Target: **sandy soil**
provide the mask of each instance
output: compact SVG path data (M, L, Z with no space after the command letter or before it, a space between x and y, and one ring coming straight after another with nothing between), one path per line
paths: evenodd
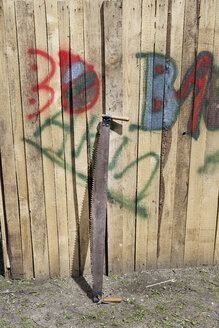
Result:
M212 328L219 327L219 268L190 268L184 269L156 270L118 276L104 277L104 296L121 297L123 302L115 304L94 304L91 299L91 277L87 276L75 279L58 277L42 281L31 280L25 281L10 281L0 275L0 327L11 328L17 327L30 328L49 327L53 328L60 327L131 327L157 327L195 327ZM172 279L175 282L169 282L151 287L146 286Z

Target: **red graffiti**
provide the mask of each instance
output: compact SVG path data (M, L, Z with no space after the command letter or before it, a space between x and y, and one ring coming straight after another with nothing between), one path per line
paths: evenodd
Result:
M181 87L176 97L181 101L185 101L184 100L188 95L195 85L198 88L195 91L194 107L194 111L191 119L189 129L192 136L195 132L198 133L197 130L199 127L200 116L203 102L208 83L211 70L212 57L209 53L202 54L198 58L197 64L190 69L186 75L183 82Z
M55 73L56 67L56 66L55 62L53 58L43 51L36 49L31 49L27 52L31 55L35 55L33 54L39 55L45 58L50 62L51 66L51 70L48 75L48 76L45 77L43 81L36 85L32 86L32 91L36 92L42 90L44 90L49 93L50 98L48 99L47 103L36 112L28 115L28 119L32 119L39 115L44 111L51 105L54 100L54 97L55 93L53 88L48 85L49 80L51 80L51 79ZM37 70L37 66L32 64L31 69L33 70ZM33 104L36 102L34 99L29 99L30 103Z
M81 59L79 55L70 55L68 51L61 50L59 53L61 71L62 93L62 106L65 111L69 113L81 113L92 108L96 102L99 96L100 84L98 77L93 66L88 64ZM49 94L49 98L45 105L42 106L38 111L28 115L28 119L32 119L39 115L49 107L52 103L54 101L55 93L54 89L48 85L48 83L54 75L56 70L56 65L55 60L44 51L37 49L31 49L27 52L31 55L39 55L49 61L51 69L49 73L39 84L35 85L31 88L33 92L37 92L41 90L45 90ZM37 65L34 64L30 66L33 71L37 71ZM28 100L32 105L36 103L35 99L32 98Z

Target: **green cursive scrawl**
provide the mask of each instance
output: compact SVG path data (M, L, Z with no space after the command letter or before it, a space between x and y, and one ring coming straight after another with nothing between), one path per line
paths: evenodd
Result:
M65 144L70 136L71 128L70 124L65 124L59 119L63 116L61 111L52 116L52 117L45 120L41 127L34 132L33 137L37 138L48 126L53 125L57 126L59 128L63 129L64 137L61 144L55 152L53 149L42 146L34 140L27 138L23 139L23 141L32 146L57 165L75 175L81 180L81 185L84 187L88 180L88 176L78 170L66 161L64 154ZM121 172L115 172L113 176L115 180L121 180L128 170L139 162L147 158L152 157L155 159L155 164L150 176L144 187L138 194L136 198L131 199L112 189L108 188L108 199L110 202L118 204L119 206L137 214L146 219L149 215L146 206L141 201L148 196L146 193L155 175L159 168L159 156L153 152L149 152L128 164ZM87 137L88 135L89 144L92 144L91 139L95 139L96 133L90 131L94 126L94 124L97 120L97 116L93 115L88 125L89 134L85 131L82 135L78 146L72 152L72 157L77 159L80 155L82 150L85 145ZM127 136L123 136L121 143L115 151L109 164L109 170L114 172L116 170L116 166L123 149L128 146L129 139Z

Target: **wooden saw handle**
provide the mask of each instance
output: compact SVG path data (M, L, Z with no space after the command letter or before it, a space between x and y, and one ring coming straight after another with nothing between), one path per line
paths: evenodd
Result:
M107 302L111 303L109 302L115 303L119 303L123 300L120 298L105 298L104 297L103 302L109 303Z

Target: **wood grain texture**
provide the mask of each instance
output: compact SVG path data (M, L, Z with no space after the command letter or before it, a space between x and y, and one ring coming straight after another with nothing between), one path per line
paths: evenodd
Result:
M152 198L150 201L150 205L147 195L146 197L147 190L144 199L140 202L147 210L147 216L142 218L137 207L136 234L136 270L142 270L146 268L148 263L148 224L149 226L148 220L157 220L151 214L152 206L155 201L152 203ZM142 10L141 53L154 53L155 31L155 2L150 0L148 1L143 1ZM152 164L149 157L148 159L138 162L138 192L144 188L147 181L149 181L151 174L151 169L153 169L153 162ZM139 59L139 64L141 68L140 77L140 91L139 95L140 99L140 111L139 116L141 118L145 100L145 95L147 91L145 72L148 70L146 58ZM138 134L138 158L140 158L151 151L151 132L139 129ZM157 205L160 200L156 200ZM144 179L141 178L143 174Z
M0 141L1 155L1 162L3 185L3 194L5 206L5 223L7 234L8 250L8 254L10 262L10 276L13 278L23 278L23 272L22 249L21 237L20 222L17 187L16 171L14 153L14 146L13 129L11 117L11 110L9 88L9 83L7 69L7 41L5 31L5 25L3 8L3 4L1 0L0 5L0 55L1 59L0 64L0 75L1 87L0 96L2 108L0 112L1 137Z
M110 115L123 116L122 99L122 3L114 1L104 2L104 36L105 80L105 112ZM118 203L115 202L109 199L107 207L107 217L108 265L108 273L122 273L122 258L123 220L122 211ZM123 125L129 123L116 121L112 123L110 136L109 159L108 190L122 196L122 185L115 178L115 174L122 171L122 154L117 152L124 139L123 129Z
M33 278L32 238L31 240L30 214L29 212L28 193L26 166L26 162L24 144L22 141L23 137L23 119L22 114L19 75L19 64L17 44L17 36L15 16L14 5L14 1L4 1L5 25L5 34L7 42L7 67L9 86L10 103L14 145L15 161L17 184L18 199L20 218L21 232L22 248L23 264L24 278Z
M1 243L3 255L3 262L4 270L4 274L6 278L10 278L10 274L9 276L10 270L10 263L8 254L7 243L6 221L3 198L3 190L2 181L0 178L0 218L1 236Z
M33 248L33 253L35 276L37 278L41 278L48 277L49 273L48 245L45 206L44 181L43 176L42 157L38 150L32 147L25 142L25 147L27 167L28 186L29 196L29 202L31 218L31 225ZM35 128L39 130L39 118L30 121L27 116L33 112L31 111L38 111L38 98L35 104L30 107L29 98L30 100L31 95L35 96L31 88L33 86L37 84L37 77L35 72L31 72L30 67L37 64L35 56L30 56L28 52L29 49L35 49L35 32L33 16L34 8L32 0L27 2L22 0L15 3L16 13L16 18L18 37L18 48L20 68L20 76L22 103L24 128L24 137L31 140ZM39 135L38 140L39 145L41 143ZM34 123L34 130L33 127L33 121Z
M163 184L164 186L162 192L160 189L160 205L159 220L158 243L158 267L169 267L171 259L171 246L173 229L174 229L173 223L175 219L174 214L174 205L175 195L174 191L176 182L176 164L178 135L179 127L178 128L179 120L172 126L171 131L166 132L166 139L163 146L162 157L162 172ZM184 20L185 6L185 2L180 2L172 1L172 3L169 14L170 19L169 23L171 26L170 42L169 49L168 58L174 58L177 71L176 79L174 82L174 87L177 91L180 86L182 71L182 62L183 40L183 35L182 31L184 27L184 34L185 32ZM167 143L169 143L169 147L165 147Z
M60 273L61 276L69 276L70 272L69 259L68 230L67 206L66 203L66 191L65 170L61 167L55 164L55 180L56 202L57 223L58 227L58 239L59 251ZM47 32L48 34L47 38L48 40L48 55L55 59L56 63L60 61L58 56L60 48L59 47L59 31L58 12L57 3L51 0L47 0L46 3ZM53 77L49 82L49 86L54 90L55 94L54 101L50 106L50 110L54 115L56 112L61 110L61 89L60 72L57 68ZM61 115L60 117L60 121L62 128L58 128L54 125L52 125L52 138L54 147L64 141L64 137L63 120Z
M99 96L94 106L90 109L86 111L86 120L87 128L86 132L87 144L88 181L90 182L91 172L90 170L93 165L92 161L94 142L98 124L101 120L101 116L103 112L102 93L102 48L101 17L101 9L102 1L84 0L84 42L85 46L84 51L85 51L84 58L87 63L93 66L98 78L100 82ZM82 219L84 223L79 227L82 229L80 233L81 253L81 260L84 264L84 272L90 272L90 248L88 243L89 239L89 220L88 213L84 211ZM88 187L88 191L89 199L91 199L90 194L91 186L89 182ZM88 97L88 90L86 90L85 96ZM94 124L90 125L93 119ZM88 244L88 251L87 249Z
M131 124L138 124L139 108L139 95L140 73L140 68L139 63L136 57L136 53L140 52L140 45L141 23L139 19L142 14L142 10L141 1L137 1L133 2L128 0L123 3L123 16L122 23L123 29L122 38L123 78L123 115L129 117ZM130 203L131 210L129 210L123 206L123 238L122 242L123 252L123 272L130 272L134 270L135 239L136 237L136 215L137 163L137 141L138 135L136 130L130 133L128 124L124 124L123 130L124 135L128 137L128 146L124 149L122 161L123 165L123 171L128 165L133 164L122 177L123 195L125 201Z
M54 163L47 157L43 155L43 173L44 183L45 205L46 212L47 234L48 241L49 261L50 275L53 276L60 274L59 252L57 222L56 203ZM35 33L36 41L36 48L47 54L48 52L47 31L46 8L45 1L35 0L34 3L34 16L35 26L37 26ZM37 56L37 77L38 81L42 81L51 70L48 60L41 56ZM53 141L51 137L52 133L52 126L48 125L46 129L43 130L40 136L41 142L41 147L43 148L53 149ZM42 108L48 99L48 93L42 90L38 92L39 108ZM45 112L41 114L40 121L41 127L47 119L53 115L53 113L49 107ZM37 132L37 128L34 123L35 128ZM34 141L35 138L31 137Z
M202 116L200 123L200 135L197 141L192 139L191 149L190 172L189 180L188 203L186 232L185 253L184 263L190 265L205 264L206 258L205 253L207 252L209 256L209 246L213 252L214 237L212 235L212 225L214 226L213 230L215 230L215 223L217 212L217 196L214 189L212 189L213 193L212 195L209 188L210 177L204 174L199 174L198 171L200 166L204 164L205 159L207 130ZM206 2L202 0L200 9L199 26L197 49L198 53L207 49L212 52L213 50L214 29L215 23L215 1ZM210 265L213 261L213 254L211 254L208 260ZM210 193L211 195L211 199L207 198ZM206 210L210 214L206 216ZM209 229L207 235L205 229ZM211 202L214 198L214 204ZM216 191L217 194L218 187Z
M198 265L213 265L214 260L213 260L215 241L215 234L218 211L218 201L219 173L214 174L207 172L202 175L202 187L200 219L199 232L198 261ZM201 16L199 26L199 43L198 48L199 52L207 49L213 54L214 64L219 65L218 56L218 45L215 41L215 34L217 37L217 33L215 30L216 18L218 18L218 1L214 0L210 1L202 1L200 13ZM209 131L204 123L203 119L200 126L201 133L204 133L205 141L203 138L203 143L199 145L202 148L199 166L204 164L205 159L210 155L218 150L218 137L215 133L217 131ZM211 86L210 93L213 93ZM206 210L208 214L206 216Z
M70 222L71 222L72 232L72 242L74 239L74 242L73 267L74 268L78 260L78 273L82 274L84 273L87 258L88 264L90 259L89 246L89 212L88 177L87 133L87 123L86 112L73 115L71 119L72 133L71 142L72 154L74 154L72 160L72 165L76 172L73 172L73 194L75 205L74 212ZM70 22L71 32L70 36L71 50L71 54L78 54L82 60L85 60L85 50L84 27L84 6L82 0L78 0L70 3ZM82 101L86 104L86 91L83 95ZM82 179L76 173L79 172L86 178ZM77 30L77 34L75 36L75 30Z
M150 211L150 217L148 221L148 234L147 257L147 267L157 268L157 242L158 230L159 208L159 200L160 178L159 169L151 184L148 199ZM167 46L167 34L168 12L168 0L157 0L156 17L156 26L155 33L154 50L155 54L165 54ZM152 131L151 135L150 146L150 152L156 153L160 157L160 161L162 160L161 155L162 131ZM166 83L165 78L165 74L163 74L161 82L161 87L165 91ZM154 108L153 100L156 96L155 93L156 91L153 87L152 100L152 105ZM165 103L165 93L164 91L161 100L162 103ZM155 164L151 160L151 167L150 172L154 168ZM153 79L157 78L156 77L155 72L153 72ZM163 118L164 120L164 113Z
M178 124L176 152L175 173L174 199L173 212L172 234L171 257L171 266L174 267L183 265L184 258L185 236L187 217L187 206L189 182L190 157L191 145L191 136L187 135L187 123L191 114L194 100L193 98L193 94L191 93L185 103L180 106L177 122ZM196 56L195 50L198 30L197 4L195 2L187 1L185 3L185 17L183 29L183 41L181 65L181 71L180 82L181 84L187 71L194 63ZM179 84L177 90L180 86Z

